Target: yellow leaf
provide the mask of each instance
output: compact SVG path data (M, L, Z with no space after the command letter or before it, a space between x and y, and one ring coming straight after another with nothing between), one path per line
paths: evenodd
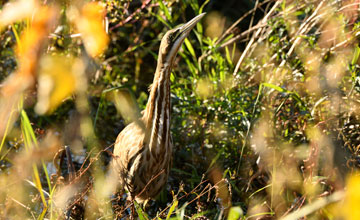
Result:
M52 26L55 22L57 15L57 11L53 8L44 6L39 8L32 18L31 28L30 28L23 33L20 39L20 42L16 51L19 62L19 68L18 72L22 75L27 75L34 76L36 71L38 59L39 54L42 47L47 40L47 36Z
M21 0L17 1L6 4L0 14L0 28L4 26L8 25L19 20L21 20L28 17L31 17L34 12L35 12L38 5L37 5L35 0Z
M27 5L26 1L17 1L5 6L1 12L0 19L0 27L6 23L11 22L24 17L29 16L29 11L25 10L31 10L31 25L21 36L17 41L18 46L16 52L18 60L18 68L16 72L10 75L7 79L3 81L0 93L0 119L6 126L0 124L0 136L2 136L6 130L11 128L13 121L17 118L12 116L12 112L17 107L20 102L23 92L32 86L35 81L35 75L38 64L38 58L45 43L49 32L58 14L55 7L49 8L45 6L36 8L36 12L32 7L28 5L29 8L25 7ZM21 15L12 15L12 13L21 14ZM4 17L9 16L8 19ZM12 120L9 123L8 120Z
M75 91L76 87L76 79L73 69L74 71L75 62L81 62L76 59L67 57L59 56L47 56L43 57L40 63L40 72L38 78L38 102L35 107L36 112L39 114L49 113L51 112L62 103L62 101L71 95Z
M86 49L89 54L93 57L97 56L104 52L106 48L109 41L107 34L104 29L103 20L105 14L105 10L102 4L95 2L91 2L84 5L81 10L80 14L80 18L74 17L77 13L72 9L72 19L75 23L77 28L81 33L84 43Z
M346 193L344 206L342 210L343 210L343 213L346 220L356 220L360 219L360 211L359 207L360 201L360 176L358 175L352 175L348 180L347 185L347 189Z

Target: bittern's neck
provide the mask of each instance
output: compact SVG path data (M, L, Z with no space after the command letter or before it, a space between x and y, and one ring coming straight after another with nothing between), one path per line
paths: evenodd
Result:
M147 132L147 138L150 148L153 153L160 153L167 147L169 143L170 133L170 81L171 67L165 64L158 63L157 69L154 78L146 108L143 117L145 124Z

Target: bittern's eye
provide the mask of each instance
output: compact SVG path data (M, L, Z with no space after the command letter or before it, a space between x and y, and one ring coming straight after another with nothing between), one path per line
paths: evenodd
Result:
M169 39L171 42L175 40L178 36L179 34L179 30L175 30L174 32L170 33L169 38Z
M178 37L180 33L180 30L178 28L173 34L174 38Z

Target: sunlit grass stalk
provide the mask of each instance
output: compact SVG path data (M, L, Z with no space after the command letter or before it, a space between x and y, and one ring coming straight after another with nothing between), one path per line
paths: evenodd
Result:
M14 104L11 109L12 109L8 120L6 126L3 136L0 146L0 152L1 152L5 142L5 140L7 136L9 129L11 120L15 110L14 109ZM6 155L5 153L1 158L2 161L3 159Z
M32 143L37 149L38 145L35 134L33 130L28 117L25 111L23 109L21 112L21 117L22 125L24 126L26 134L29 139L29 145L30 147ZM46 178L48 184L49 190L50 192L52 189L50 179L48 173L47 168L43 160L41 160L41 161Z
M29 31L31 26L31 23L30 18L27 18L26 21L26 31Z
M48 202L48 206L50 211L50 220L55 219L56 219L56 216L54 216L54 205L55 205L53 200L52 200L56 187L56 185L55 185L50 192L50 196L48 197L50 197Z
M148 220L149 218L147 215L136 201L134 201L134 205L137 213L140 220Z
M251 194L248 198L251 198L256 194L264 190L269 187L273 187L273 184L269 184L257 190Z
M118 89L125 88L127 87L121 86L117 86L119 87L115 87L104 90L101 94L98 107L97 108L96 114L94 119L93 128L96 128L96 124L98 119L99 113L102 107L103 107L103 103L106 95L108 92L111 92Z
M273 160L272 175L271 194L270 203L270 207L273 208L274 193L274 189L276 181L275 176L276 178L276 163L275 165L276 159L276 153L274 149L273 154Z
M11 24L12 30L14 34L17 44L19 51L22 51L22 43L21 43L18 31L16 29L14 24Z
M24 109L23 108L23 99L21 99L19 104L21 123L21 131L24 141L25 150L29 152L33 147L37 148L39 146L38 145L34 131L32 127L29 119ZM37 166L36 163L32 163L33 172L32 177L37 189L38 189L44 208L41 214L38 219L43 219L46 213L48 207L43 190L43 188L41 184L41 181L39 171ZM50 193L52 190L52 188L50 180L46 166L43 160L41 160L41 164L42 164L45 175L49 189Z
M44 205L44 208L41 213L39 217L37 219L39 220L44 219L46 213L47 213L48 208L47 204L45 207Z
M169 220L171 216L174 212L176 209L178 205L178 200L175 198L174 198L172 206L171 206L167 215L166 220Z
M96 155L100 153L100 145L97 138L95 134L94 128L96 120L93 123L93 119L87 114L90 110L89 103L87 97L87 79L82 65L80 65L77 73L79 85L77 88L76 95L77 93L76 107L81 116L80 117L80 128L81 134L85 141L85 145L86 145L90 155L93 157L97 157ZM94 178L94 190L92 193L97 201L104 201L108 194L102 191L105 177L106 179L105 172L100 168L102 165L102 158L98 158L92 162L91 169L91 173ZM99 202L99 204L104 213L113 213L109 203ZM98 108L101 108L100 104Z
M257 213L253 215L247 217L246 219L249 219L259 216L271 215L272 216L276 213L272 212L259 212L261 213Z
M24 142L25 150L29 152L35 143L32 143L31 138L31 130L29 129L32 129L30 123L28 122L26 114L24 110L21 110L21 132L24 139ZM37 167L35 163L33 164L32 165L33 171L32 178L39 192L43 203L46 208L47 206L47 205L43 191L40 178L39 172Z
M33 130L29 120L26 113L23 108L23 98L20 99L19 105L19 109L21 121L21 131L24 141L25 150L29 152L33 147L37 147L38 145L35 134ZM48 207L43 190L41 183L40 175L36 163L32 164L33 171L32 178L35 184L35 185L39 192L44 207L41 213L37 219L43 219L47 211L47 207ZM20 53L22 51L22 44L19 35L18 31L16 29L14 24L11 24L12 30L14 34L17 44ZM0 147L0 152L2 148L10 125L10 124L14 111L14 106L12 106L12 111L10 114L6 127L5 131ZM43 160L41 161L43 168L47 181L50 192L51 190L51 185L50 180L46 166ZM26 23L27 32L30 27L30 20L27 18Z

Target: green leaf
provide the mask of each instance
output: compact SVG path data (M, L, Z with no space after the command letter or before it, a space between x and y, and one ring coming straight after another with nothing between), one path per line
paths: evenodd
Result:
M279 92L287 93L287 94L291 95L291 97L295 99L295 100L303 106L305 106L300 97L298 94L298 93L290 91L275 85L270 83L262 83L261 85L265 86L266 87L271 88Z
M233 206L235 207L231 207L229 211L228 218L226 219L231 220L237 220L241 217L243 216L243 210L239 207L241 206Z
M190 1L190 5L193 10L194 11L199 14L198 11L199 13L199 5L197 0L192 0L194 1Z
M201 6L199 10L199 13L202 13L204 8L209 2L211 0L206 0Z
M354 56L351 63L352 65L356 64L357 60L358 61L360 53L360 49L359 46L357 46L355 47Z
M152 11L151 13L150 11L151 15L158 17L156 18L170 29L172 28L170 24L163 19L160 15L152 13Z
M224 148L221 148L217 154L212 160L208 168L208 172L209 171L219 158L222 154L224 152Z
M177 218L180 219L184 219L185 217L185 210L188 204L188 202L185 202L181 208L180 208L178 213L177 214Z
M228 47L225 47L226 57L226 58L228 62L228 63L232 65L233 64L231 58L230 53Z
M262 83L263 86L271 88L277 90L279 92L289 93L288 92L287 90L273 84L269 83Z
M175 77L173 72L171 72L170 77L171 84L172 83L176 82L175 81Z

